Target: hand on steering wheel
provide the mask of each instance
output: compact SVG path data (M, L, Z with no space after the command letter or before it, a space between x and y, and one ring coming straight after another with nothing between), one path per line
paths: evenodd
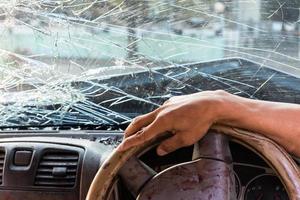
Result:
M192 145L204 136L213 123L219 122L222 116L218 109L224 98L228 94L222 91L206 91L204 92L181 96L173 97L164 103L161 107L150 113L135 118L125 131L125 139L119 148L120 151L124 151L130 148L130 147L140 145L150 140L160 134L168 132L174 135L161 143L157 149L157 153L160 155L164 155L182 147Z
M224 126L214 126L211 128L218 132L226 135L235 142L239 143L255 152L267 162L281 180L291 200L300 199L300 173L297 165L286 151L281 147L271 140L261 135L251 132ZM156 138L122 152L116 149L106 161L102 165L95 177L90 187L86 200L108 200L112 185L119 172L120 169L127 165L127 162L130 158L138 156L142 152L157 143L157 138ZM138 173L143 171L148 173L143 174L137 174L142 176L142 181L139 181L138 192L136 196L138 200L141 194L142 198L149 193L149 189L153 188L160 180L164 180L164 177L176 174L182 174L190 180L189 177L193 178L195 174L202 172L196 169L201 169L205 166L212 166L216 164L210 165L210 161L209 158L205 164L200 164L202 163L201 159L191 163L185 163L183 170L179 170L181 166L172 167L154 176L142 165L138 162L135 161L134 170L130 170L127 174L132 175L135 171ZM164 189L163 185L159 184L159 188L155 191L160 191L160 188ZM187 168L193 173L190 174L185 174ZM202 187L201 183L195 184L196 188ZM172 179L168 179L170 184L173 184ZM223 169L228 170L225 166L223 164ZM158 193L164 195L165 191ZM213 147L217 145L205 145ZM196 195L195 193L191 193L191 196ZM219 177L220 177L220 174L215 174Z

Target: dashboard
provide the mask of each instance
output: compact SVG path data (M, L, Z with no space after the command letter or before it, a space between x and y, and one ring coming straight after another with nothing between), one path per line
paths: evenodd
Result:
M264 199L271 200L287 200L289 199L284 187L279 179L271 168L259 157L256 154L242 146L235 143L230 144L231 151L233 158L233 167L235 174L235 179L237 195L238 199L243 200L260 200Z
M85 199L89 186L102 162L122 140L122 132L116 131L93 131L70 130L66 131L33 131L3 132L0 136L0 200L30 200L40 199L47 200L81 200ZM266 199L289 199L284 188L279 179L265 162L253 152L235 143L230 143L230 147L233 160L233 167L235 175L235 185L237 199L253 200ZM157 172L175 164L190 161L192 157L193 147L187 147L176 151L163 157L156 156L155 150L150 150L139 158ZM120 180L117 186L118 190L114 194L113 199L134 199L128 193L125 187Z
M104 140L110 134L106 133L90 133L87 131L83 132L71 133L67 131L40 131L42 132L28 131L24 132L7 132L0 134L0 200L37 200L41 199L46 200L74 200L85 199L88 190L91 182L104 159L112 151L113 147L108 140Z

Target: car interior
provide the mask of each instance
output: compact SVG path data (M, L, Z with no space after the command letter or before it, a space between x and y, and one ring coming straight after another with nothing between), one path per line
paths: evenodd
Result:
M125 129L135 117L150 112L158 107L171 97L210 90L224 90L233 94L248 98L291 103L300 103L300 50L299 0L185 0L146 0L88 0L84 1L74 0L2 0L0 4L0 191L0 200L161 200L227 199L246 200L300 199L300 159L290 154L277 143L259 134L236 128L218 125L211 127L206 136L196 143L164 156L157 156L156 145L168 138L168 134L122 153L115 150L122 141Z

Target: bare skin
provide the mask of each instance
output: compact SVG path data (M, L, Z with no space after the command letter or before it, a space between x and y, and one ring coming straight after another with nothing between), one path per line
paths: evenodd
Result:
M300 122L300 105L294 104L272 102L248 99L236 96L223 91L207 91L188 95L173 97L166 101L162 106L150 113L135 118L125 131L124 140L117 150L124 151L130 148L141 144L157 136L166 132L172 132L173 136L160 144L157 149L158 155L164 155L182 147L191 145L195 143L203 137L211 126L215 123L237 127L260 133L272 139L281 145L288 151L296 156L300 156Z

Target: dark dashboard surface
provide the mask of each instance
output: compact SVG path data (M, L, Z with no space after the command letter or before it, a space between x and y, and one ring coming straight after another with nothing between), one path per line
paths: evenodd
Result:
M60 137L54 133L44 132L45 133L27 133L3 133L5 138L0 139L0 199L6 199L15 200L20 199L25 200L44 199L42 200L80 199L84 199L90 184L102 161L111 151L113 146L108 144L103 134L100 138L98 134L91 134L85 133L88 139L82 139L86 137L80 136L83 132L75 134L64 133L69 137ZM31 134L35 134L35 137L30 137Z
M116 131L73 131L45 131L3 132L0 136L0 200L8 199L13 200L17 199L28 200L32 200L39 199L48 200L84 199L90 184L101 163L111 152L114 147L122 140L122 132ZM278 178L265 162L253 152L235 143L230 143L230 147L233 159L233 166L235 173L235 180L238 199L288 199L284 189ZM170 166L191 160L193 149L192 147L187 147L163 157L158 157L153 149L142 156L141 158L145 163L158 172ZM126 195L126 189L119 190L114 199L132 199Z

